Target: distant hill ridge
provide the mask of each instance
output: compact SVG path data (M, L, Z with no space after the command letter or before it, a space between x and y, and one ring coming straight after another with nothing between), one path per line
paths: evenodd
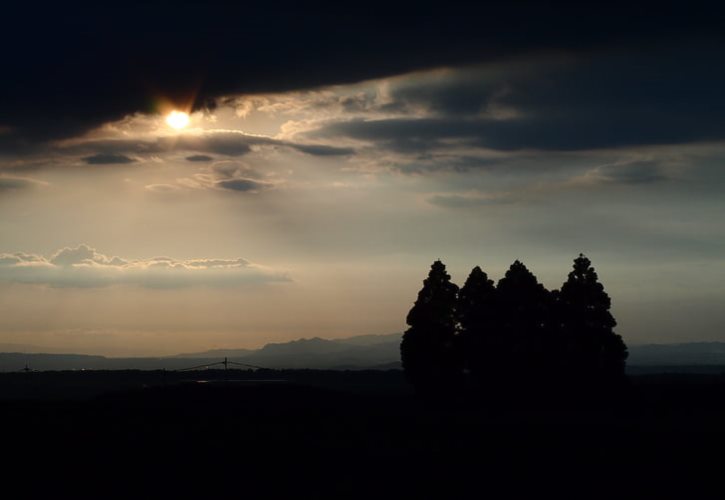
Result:
M270 368L355 369L394 369L400 367L400 333L384 335L365 335L339 339L307 338L281 343L270 343L258 349L215 349L197 353L189 353L166 357L141 357L115 358L91 355L38 352L38 346L31 346L28 352L0 352L0 371L21 371L26 365L35 370L101 370L134 369L148 370L161 369L173 370L218 362L225 357L237 362ZM697 370L699 366L722 366L725 371L725 342L691 342L693 343L633 345L629 347L630 356L627 363L634 374L635 368L660 367L685 367L689 370ZM0 349L26 347L14 344L0 344Z
M400 364L399 346L402 333L382 335L364 335L355 337L338 339L323 339L318 337L281 343L270 343L258 349L217 349L196 353L181 354L168 357L141 357L115 358L90 355L24 352L0 353L0 371L15 371L23 369L26 365L35 370L52 370L177 369L217 362L226 357L236 362L271 368L361 369L390 369L399 368Z
M368 347L382 344L395 343L399 344L401 339L401 333L373 335L365 335L335 339L325 339L318 337L306 338L280 343L269 343L258 349L217 349L194 353L179 354L174 357L199 358L218 356L227 357L244 356L263 353L268 354L297 353L314 351L319 353L326 352L338 352L357 347Z

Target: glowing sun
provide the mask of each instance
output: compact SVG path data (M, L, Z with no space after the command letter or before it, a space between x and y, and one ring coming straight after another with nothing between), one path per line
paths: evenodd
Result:
M175 110L168 114L166 118L166 123L171 127L178 130L182 129L188 125L190 120L189 115L184 112Z

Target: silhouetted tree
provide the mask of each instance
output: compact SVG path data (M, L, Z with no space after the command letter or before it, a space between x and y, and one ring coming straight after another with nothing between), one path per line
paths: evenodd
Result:
M459 291L456 311L459 324L459 332L460 341L458 345L462 353L460 357L464 368L471 372L471 376L476 383L480 383L495 364L495 359L501 355L499 347L500 341L500 335L496 325L496 290L493 282L482 269L476 265L471 272L464 285Z
M558 326L562 331L570 366L575 370L572 376L596 375L608 377L622 375L624 371L625 361L628 355L626 346L621 336L614 333L613 329L617 324L610 311L611 301L588 258L581 254L574 261L573 269L557 295L557 306Z
M434 262L414 305L409 312L406 320L410 328L404 333L401 345L401 361L407 378L418 390L427 390L445 387L453 383L458 371L454 346L456 331L455 307L458 287L452 283L443 263L439 260Z
M407 378L417 389L425 392L454 389L463 385L465 371L484 397L495 404L521 402L526 404L553 401L602 401L607 394L616 396L622 386L627 349L621 337L613 332L616 322L609 311L611 302L589 260L580 254L560 291L549 292L520 261L516 260L496 286L478 266L472 270L464 286L460 290L451 281L444 264L439 260L434 262L414 305L407 317L408 328L401 341L401 359Z
M498 283L496 291L496 313L500 339L500 355L498 361L500 369L507 371L511 377L523 377L524 382L534 381L551 372L556 365L559 357L559 347L554 337L550 323L552 296L522 262L516 260Z

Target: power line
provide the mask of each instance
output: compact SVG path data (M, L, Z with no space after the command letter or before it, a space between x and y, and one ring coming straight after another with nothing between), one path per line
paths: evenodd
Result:
M222 361L195 366L173 370L181 372L184 371L189 371L203 369L208 369L211 367L220 365L225 367L223 369L228 370L230 365L240 366L255 369L267 369L267 368L255 365L231 361L230 362L226 356L223 361Z

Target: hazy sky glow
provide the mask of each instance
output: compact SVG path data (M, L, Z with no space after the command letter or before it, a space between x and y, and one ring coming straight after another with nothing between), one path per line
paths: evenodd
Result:
M514 259L521 259L548 288L559 288L579 251L589 255L612 299L619 332L628 343L725 340L725 196L725 72L721 39L686 38L674 41L607 45L581 50L535 47L494 58L471 58L359 75L308 82L269 85L269 92L222 89L199 106L155 90L156 107L144 109L130 105L114 119L87 120L72 129L52 128L52 113L42 123L41 136L19 118L5 122L0 114L0 221L0 343L34 344L58 350L116 355L168 354L221 347L245 347L305 336L340 337L356 334L403 331L405 318L432 260L441 257L459 285L476 264L498 280ZM175 98L179 109L190 112L189 125L175 130L165 122Z

